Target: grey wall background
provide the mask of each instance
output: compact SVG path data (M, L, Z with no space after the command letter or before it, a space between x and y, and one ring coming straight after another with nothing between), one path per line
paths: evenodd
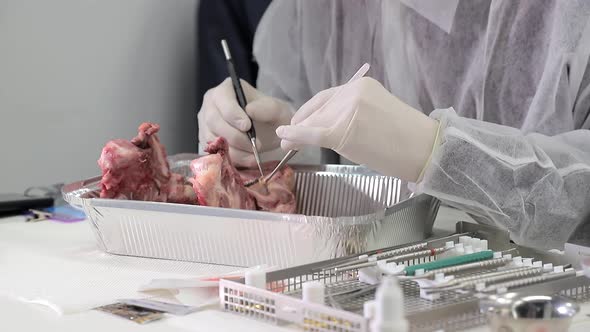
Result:
M20 192L30 186L76 180L100 174L96 161L105 142L113 138L131 138L142 121L153 121L161 124L161 138L170 153L196 150L195 76L195 16L198 0L51 0L0 0L0 192Z

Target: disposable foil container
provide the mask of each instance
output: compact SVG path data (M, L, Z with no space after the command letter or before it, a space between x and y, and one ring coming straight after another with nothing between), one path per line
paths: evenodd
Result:
M64 186L63 193L65 200L86 212L100 248L108 253L135 256L241 266L264 264L280 267L288 267L420 240L430 235L439 204L439 200L427 195L411 196L406 183L395 178L379 175L361 166L324 165L320 166L294 166L296 182L297 214L285 214L178 204L98 198L100 176ZM171 168L174 172L190 176L189 163L197 155L181 154L169 158Z

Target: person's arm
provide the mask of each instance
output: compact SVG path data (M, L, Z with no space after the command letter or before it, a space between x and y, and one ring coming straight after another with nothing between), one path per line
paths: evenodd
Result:
M463 118L448 110L435 111L431 116L441 121L440 142L425 173L424 180L417 186L424 192L435 195L450 204L461 208L486 221L510 230L514 240L521 244L544 248L561 248L579 225L585 222L590 223L590 129L590 60L581 53L571 57L579 60L567 62L575 64L568 73L570 93L561 92L560 102L553 105L539 104L528 109L529 114L551 114L569 108L572 127L578 129L551 136L533 133L525 134L520 130L480 121ZM579 80L573 76L582 76Z
M378 82L369 78L364 78L341 87L320 92L297 111L305 116L294 116L290 125L278 127L277 132L284 150L310 145L333 149L352 161L363 164L385 175L395 176L410 182L418 182L418 189L508 230L517 243L542 248L561 248L579 224L590 219L590 131L586 129L575 130L554 136L527 134L515 128L457 116L453 109L437 110L429 118L392 95ZM588 124L588 108L581 106L578 111L586 115L583 128ZM587 104L582 98L577 98L577 105ZM337 91L342 91L338 98L331 98ZM580 96L590 95L582 92Z
M585 129L577 130L550 137L538 134L523 135L520 130L490 123L458 117L452 110L437 110L431 116L441 121L440 142L418 188L423 192L437 197L474 215L482 217L510 231L514 240L519 243L541 248L561 248L579 224L590 217L590 131Z

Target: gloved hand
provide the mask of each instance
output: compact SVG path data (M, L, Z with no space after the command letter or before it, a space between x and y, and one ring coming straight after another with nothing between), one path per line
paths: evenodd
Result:
M230 78L226 78L220 85L207 91L201 108L198 114L199 134L199 142L203 145L219 136L225 137L229 145L229 152L233 162L236 166L252 167L256 164L251 144L246 133L250 128L251 124L248 118L239 105ZM280 145L280 140L276 135L275 130L279 125L289 124L293 111L287 103L275 98L264 95L242 79L241 83L247 100L246 111L253 121L256 131L258 148L260 153L277 149Z
M439 125L437 121L412 108L391 94L378 82L371 78L362 78L344 85L320 92L299 109L288 126L282 126L277 129L277 135L282 139L281 146L284 150L298 149L303 145L314 145L332 149L353 162L366 165L382 174L393 176L416 183L427 163L435 145ZM338 89L342 89L334 98L330 99Z

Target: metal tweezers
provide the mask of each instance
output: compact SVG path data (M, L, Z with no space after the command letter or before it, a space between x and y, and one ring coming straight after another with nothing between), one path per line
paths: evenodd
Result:
M246 112L247 101L235 69L229 47L225 39L221 41L222 48L227 62L228 71L231 78L234 89L238 103L246 115L249 119L251 123L251 127L247 132L248 137L251 143L254 155L261 177L264 176L261 165L261 161L256 143L256 132L254 127L254 123L250 117Z
M253 185L259 182L266 183L293 157L297 152L297 150L290 150L277 165L273 170L271 173L264 177L259 177L249 181L245 183L245 186L248 187Z
M260 182L264 184L270 180L277 172L280 169L299 151L296 150L290 150L283 158L271 173L267 177L262 176L258 178L251 180L245 183L245 186L248 187ZM364 76L368 72L370 65L365 62L359 69L350 79L346 84L354 81ZM326 102L326 104L339 95L342 90L342 85Z

